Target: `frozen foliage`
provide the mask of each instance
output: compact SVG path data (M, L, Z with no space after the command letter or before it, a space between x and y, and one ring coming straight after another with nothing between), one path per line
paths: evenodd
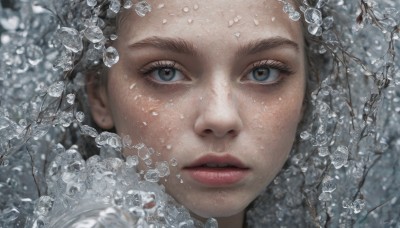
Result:
M189 216L189 212L168 196L157 182L170 174L170 169L176 166L178 161L159 161L151 158L157 153L143 144L133 145L130 140L109 132L99 132L92 126L85 106L84 71L104 67L111 67L119 61L118 51L111 45L115 37L115 20L120 10L134 10L141 18L152 12L152 7L147 1L91 0L72 1L58 0L2 0L0 4L0 227L96 227L125 227L155 225L170 227L203 226ZM285 167L268 188L250 207L247 217L249 227L311 227L398 227L400 219L399 191L400 187L400 125L400 75L398 54L400 50L399 36L400 4L398 0L374 1L370 0L346 1L301 1L300 8L282 0L276 0L282 2L282 10L294 21L304 20L311 56L316 56L310 72L308 100L304 123L299 131L298 141ZM138 153L123 160L118 157L123 147L134 148ZM209 219L203 227L217 227L216 220ZM139 163L145 164L146 170L136 170ZM101 155L91 156L97 146Z

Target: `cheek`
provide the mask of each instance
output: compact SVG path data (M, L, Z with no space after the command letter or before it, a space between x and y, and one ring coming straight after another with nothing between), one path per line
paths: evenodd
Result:
M143 94L132 92L130 100L121 98L120 102L116 103L114 109L119 111L114 113L115 126L119 135L129 135L134 144L143 143L149 147L151 147L160 154L164 155L176 145L171 142L171 138L174 138L174 132L177 132L183 123L182 118L183 115L177 112L173 101L162 101ZM124 151L125 156L137 152L128 151Z

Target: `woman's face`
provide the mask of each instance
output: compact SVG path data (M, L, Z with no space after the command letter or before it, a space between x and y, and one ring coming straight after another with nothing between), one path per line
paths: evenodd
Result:
M286 160L293 143L297 126L302 117L302 107L305 89L305 66L303 37L300 22L292 22L282 10L282 5L276 0L255 0L251 1L235 0L169 0L165 1L149 1L153 8L152 12L141 18L132 10L123 13L118 30L118 38L113 45L120 53L120 61L109 70L107 85L89 93L93 117L100 127L107 128L115 127L119 135L129 135L135 143L142 142L159 153L153 160L168 161L175 158L179 164L171 169L171 175L161 181L166 187L167 192L199 217L226 217L240 213L259 195L277 174ZM124 150L124 156L137 154L136 150Z

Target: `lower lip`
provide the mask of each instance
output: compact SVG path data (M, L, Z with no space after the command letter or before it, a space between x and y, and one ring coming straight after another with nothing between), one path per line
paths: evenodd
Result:
M248 169L234 168L219 168L199 167L195 167L193 168L187 168L183 170L188 173L191 178L200 183L210 186L226 186L235 184L239 182L244 179L247 175L249 171Z

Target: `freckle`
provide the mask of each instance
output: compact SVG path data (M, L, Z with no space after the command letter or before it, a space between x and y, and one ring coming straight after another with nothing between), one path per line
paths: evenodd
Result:
M136 83L134 83L130 85L129 89L132 90L136 85Z
M233 20L229 20L228 25L228 27L231 27L234 23L234 21Z
M199 7L198 4L195 4L193 7L194 10L198 10Z
M274 17L272 17L271 20L272 21L274 22L276 18Z
M258 20L254 18L254 23L257 27L259 25L259 21Z
M189 24L193 23L193 19L189 18L187 21Z
M164 24L168 23L167 22L167 19L163 19L162 22Z
M184 10L182 11L186 13L189 12L189 7L185 6L182 10Z
M160 3L162 4L159 4L157 8L159 9L164 8L165 4L164 3Z

